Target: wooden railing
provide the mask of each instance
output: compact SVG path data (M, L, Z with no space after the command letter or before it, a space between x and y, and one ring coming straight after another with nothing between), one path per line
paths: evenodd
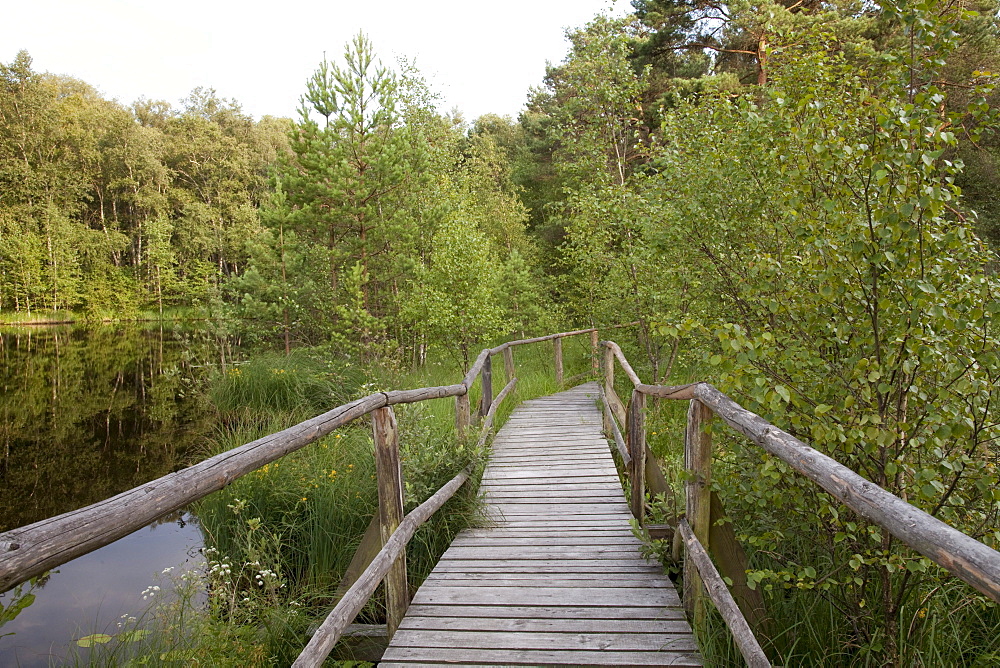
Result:
M590 333L592 365L585 375L597 376L598 329L585 329L514 341L482 351L460 384L374 393L310 419L92 505L0 534L0 592L125 536L232 483L236 479L305 446L366 415L372 415L379 508L342 583L340 601L314 635L294 666L320 665L343 632L384 579L387 584L387 624L390 636L396 629L409 603L409 589L406 577L405 547L418 527L434 514L467 480L471 472L463 471L405 517L399 450L399 438L392 406L454 396L456 401L455 420L459 438L466 438L475 422L479 427L478 446L484 444L491 430L496 410L517 384L513 352L516 347L553 340L556 382L563 384L562 339ZM502 354L508 382L494 399L492 357ZM478 377L482 396L474 420L471 414L469 393Z
M680 541L686 548L683 588L685 608L697 628L704 620L704 589L724 619L749 666L754 667L771 665L751 629L759 630L763 624L763 603L759 594L746 587L746 559L729 523L718 523L725 515L722 505L711 491L712 437L706 426L715 416L810 479L862 517L887 529L893 536L992 599L1000 603L1000 553L895 496L743 407L708 383L673 386L643 385L616 343L603 340L603 394L606 430L614 437L631 483L630 506L635 517L642 524L647 485L653 494L669 492L660 469L650 455L645 440L644 410L647 397L689 401L684 451L685 485L685 513L676 522L675 546ZM614 390L615 361L634 385L627 408ZM708 554L710 550L733 586L727 587ZM618 423L627 426L623 438Z

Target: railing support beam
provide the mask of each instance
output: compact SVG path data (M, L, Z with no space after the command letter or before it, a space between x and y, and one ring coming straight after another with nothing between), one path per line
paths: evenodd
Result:
M563 361L562 342L562 338L553 338L554 355L555 377L556 385L561 387L563 383L564 377Z
M492 356L487 356L484 362L481 373L481 386L482 394L478 413L480 418L484 417L489 413L493 398L492 373Z
M515 377L516 372L515 368L512 348L508 346L504 348L503 353L504 364L506 376L506 381L508 382Z
M692 399L689 405L685 438L684 462L687 478L685 485L686 517L697 539L705 549L710 549L712 438L706 429L713 416L712 410L696 399ZM705 610L703 582L696 568L689 568L686 563L684 570L683 588L685 608L695 627L700 628L704 623Z
M470 403L468 393L455 396L455 417L456 431L459 439L464 439L468 431L471 420L471 414Z
M641 526L644 521L645 493L645 468L646 450L645 427L645 396L637 391L633 391L631 399L629 403L627 424L628 430L627 436L628 448L631 459L629 466L629 476L631 485L630 506L633 515Z
M403 489L397 424L391 406L375 410L372 415L379 503L379 517L381 541L384 547L403 519ZM390 640L403 619L410 600L407 578L405 550L394 561L386 577L388 635Z

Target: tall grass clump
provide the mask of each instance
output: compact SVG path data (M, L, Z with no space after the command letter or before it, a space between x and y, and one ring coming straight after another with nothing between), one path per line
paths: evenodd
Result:
M255 357L241 364L230 367L213 379L208 397L224 419L254 418L277 416L300 420L329 410L360 395L366 379L364 372L348 364L320 358L306 350L297 350L288 355L270 353Z

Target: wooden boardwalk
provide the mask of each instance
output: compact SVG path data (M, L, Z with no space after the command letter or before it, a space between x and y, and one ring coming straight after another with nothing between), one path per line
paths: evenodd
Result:
M674 586L657 565L644 561L627 522L631 518L603 430L596 383L521 404L495 438L493 455L481 483L493 526L461 532L417 593L379 666L445 665L619 665L702 666L702 662Z

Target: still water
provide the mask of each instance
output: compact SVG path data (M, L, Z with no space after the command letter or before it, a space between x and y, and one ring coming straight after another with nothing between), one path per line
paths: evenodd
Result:
M218 350L209 335L187 328L161 329L52 327L0 330L0 531L5 531L93 503L191 464L213 428L210 413L201 392ZM73 640L94 632L113 633L122 617L140 615L149 603L142 600L143 589L158 582L164 568L198 568L201 537L196 518L183 512L56 569L33 592L36 600L15 618L0 627L0 666L46 666L71 660ZM10 605L12 594L0 594L0 604ZM74 655L85 660L86 650L76 648Z

